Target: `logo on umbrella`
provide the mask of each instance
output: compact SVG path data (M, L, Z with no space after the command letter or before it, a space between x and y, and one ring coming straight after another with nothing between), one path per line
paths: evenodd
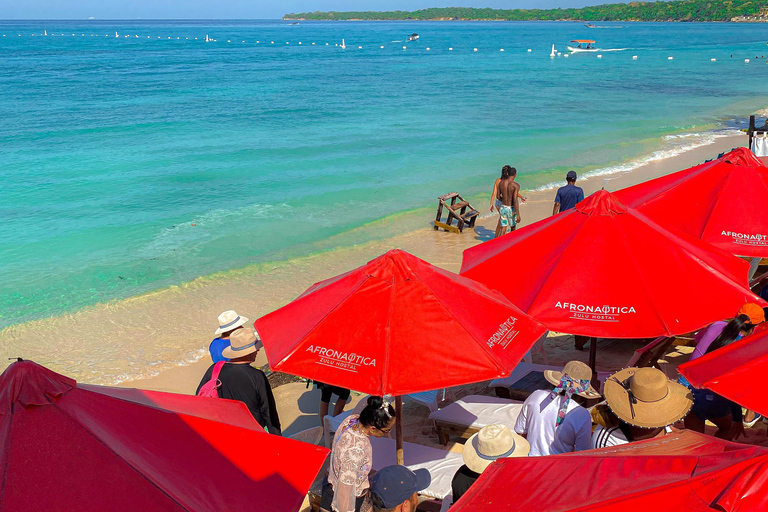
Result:
M510 317L500 324L499 329L489 338L487 343L490 348L494 348L494 345L500 345L504 350L515 337L516 337L519 331L513 329L517 320L515 317L510 316Z
M634 306L612 306L608 305L598 306L594 306L564 302L557 302L555 307L567 310L572 314L570 318L577 319L594 321L615 322L619 322L621 314L627 314L636 313Z
M757 246L764 246L768 245L767 235L761 234L749 234L723 230L721 233L722 236L731 237L733 242L737 244Z
M357 354L353 352L349 353L319 346L310 345L305 351L318 355L318 359L316 363L322 365L351 371L357 373L361 366L376 366L376 359Z

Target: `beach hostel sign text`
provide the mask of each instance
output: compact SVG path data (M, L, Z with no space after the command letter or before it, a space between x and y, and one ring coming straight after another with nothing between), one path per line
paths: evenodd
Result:
M567 310L571 313L571 319L611 322L619 322L621 315L632 314L636 313L634 306L611 306L607 305L599 306L595 306L565 302L557 302L555 307Z
M340 351L319 346L310 345L305 351L318 355L318 359L315 363L356 373L363 366L376 366L376 359L364 356L359 354Z

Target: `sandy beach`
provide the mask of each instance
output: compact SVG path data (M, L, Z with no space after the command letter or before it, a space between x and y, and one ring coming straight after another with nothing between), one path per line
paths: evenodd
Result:
M433 230L429 218L424 219L424 227L383 240L322 252L312 256L269 265L254 265L235 271L199 278L191 282L134 298L90 307L73 314L12 326L0 332L0 353L5 357L24 356L83 382L125 386L180 393L193 393L210 360L207 353L218 313L232 308L253 320L289 302L313 283L356 267L392 248L400 248L443 268L458 273L463 250L492 238L497 216L488 212L488 199L476 205L483 213L474 230L468 229L461 234ZM745 136L718 138L712 143L670 158L650 162L629 172L578 180L588 195L603 187L611 191L695 165L745 143ZM302 383L278 388L278 404L286 432L290 433L317 424L317 398L307 399ZM551 215L554 190L522 191L527 200L521 207L522 227ZM547 364L559 364L576 357L586 361L587 352L576 352L568 337L551 336L547 342ZM618 368L627 360L627 346L614 350L609 347L599 351L598 368ZM115 355L136 352L136 360ZM138 359L158 361L149 368ZM257 363L261 365L267 362L262 350ZM184 365L168 364L169 360L188 361ZM91 350L96 344L102 348L97 354ZM103 375L113 375L111 381Z

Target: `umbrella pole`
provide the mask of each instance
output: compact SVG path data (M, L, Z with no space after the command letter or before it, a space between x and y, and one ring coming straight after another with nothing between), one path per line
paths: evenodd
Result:
M589 366L592 371L592 384L595 389L599 389L599 383L597 378L596 365L597 337L590 337L589 340L590 345L589 360Z
M396 422L395 426L396 434L396 459L398 465L404 465L403 448L402 412L402 397L398 395L395 399L396 409Z

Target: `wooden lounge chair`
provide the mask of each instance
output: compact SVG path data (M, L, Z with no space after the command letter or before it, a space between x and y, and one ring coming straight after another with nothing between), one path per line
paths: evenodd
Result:
M523 402L503 398L478 395L470 395L439 410L432 412L429 417L433 421L441 444L447 445L451 435L467 439L483 427L492 424L503 424L513 429L518 416L522 407Z
M434 225L435 230L442 228L457 233L462 232L465 226L474 227L479 212L474 208L456 192L453 192L439 197L439 201L437 213ZM441 221L444 207L446 209L447 217L445 222ZM457 225L453 227L452 222L456 220Z

